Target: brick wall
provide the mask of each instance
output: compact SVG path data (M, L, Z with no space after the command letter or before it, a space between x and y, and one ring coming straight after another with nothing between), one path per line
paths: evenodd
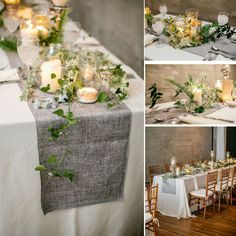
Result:
M175 127L147 127L146 130L146 167L153 165L159 165L163 168L164 163L169 163L171 158L171 157L175 156L179 162L183 162L188 163L189 160L193 160L210 159L210 154L212 142L212 128L210 127ZM146 170L146 177L148 174Z
M165 80L166 78L170 79L174 79L181 83L186 82L186 73L190 73L196 81L200 76L201 72L206 72L208 76L207 83L211 86L215 86L215 81L223 78L223 75L221 71L222 65L146 65L146 88L149 88L152 84L157 83L158 86L164 94L163 98L157 101L160 102L166 102L171 101L178 100L178 98L172 98L175 94L175 87ZM236 66L231 64L231 79L236 79ZM148 97L146 97L146 105L150 105L150 101ZM181 94L180 98L184 98L186 96Z

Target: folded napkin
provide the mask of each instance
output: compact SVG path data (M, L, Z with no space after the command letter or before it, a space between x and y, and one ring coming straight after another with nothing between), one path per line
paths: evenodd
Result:
M12 69L2 70L0 72L0 82L8 82L19 81L20 79L20 77L19 77L17 69L15 68L16 69Z
M217 120L209 119L201 117L194 116L190 115L186 115L188 116L179 116L178 119L182 122L189 124L230 124L227 122Z
M207 117L217 119L229 120L230 121L236 123L236 109L234 108L227 107L223 108L212 113L208 115L207 116Z
M228 53L226 53L218 51L216 53L225 57L235 60L236 59L232 57L236 57L236 49L235 44L225 37L221 38L215 42L211 42L197 47L193 47L185 48L183 50L200 56L205 57L210 50L211 52L211 48L213 45L217 48L221 50L223 50Z
M226 101L225 103L228 105L234 107L232 106L236 106L236 101Z
M145 46L146 46L152 43L154 39L158 38L157 37L157 36L149 34L145 34Z

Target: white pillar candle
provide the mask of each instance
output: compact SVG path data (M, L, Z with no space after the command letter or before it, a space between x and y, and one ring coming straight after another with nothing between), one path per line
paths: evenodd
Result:
M85 87L83 88L78 90L79 101L82 103L93 103L97 101L98 95L98 91L94 88L89 87Z
M176 176L179 176L180 174L180 167L176 167Z
M222 80L216 80L215 87L216 89L221 90L222 90Z
M68 1L69 0L52 0L53 4L56 6L65 6Z
M61 77L61 62L59 59L55 59L47 62L44 62L41 67L41 83L42 87L46 87L49 83L50 87L49 93L50 92L54 92L60 88L60 86L58 83L58 81ZM53 74L57 75L52 79L51 75Z
M200 107L202 104L202 90L200 89L195 89L194 92L194 99Z
M232 98L232 91L234 86L233 84L233 80L228 79L224 79L223 81L222 90L222 99L224 103L226 101L230 101L234 100Z

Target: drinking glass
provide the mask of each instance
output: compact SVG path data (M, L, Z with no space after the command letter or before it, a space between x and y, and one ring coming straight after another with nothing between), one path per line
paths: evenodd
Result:
M76 44L76 42L80 36L81 32L81 24L78 22L72 22L70 21L66 23L64 27L64 34L63 39L65 47L66 47L70 48Z
M217 19L220 26L221 25L222 26L227 24L229 20L229 14L226 12L220 12L218 15Z
M16 16L16 10L13 8L9 8L5 13L4 11L3 18L4 25L8 32L11 33L15 32L19 26L20 23L18 18Z
M156 42L156 46L159 47L163 47L164 45L162 41L162 33L164 29L165 26L163 22L161 21L157 21L156 23L152 25L153 29L159 37L158 41Z
M165 4L161 4L159 8L160 12L162 15L163 19L164 19L166 14L168 10L167 5Z
M34 38L26 38L18 39L17 44L17 51L19 56L21 60L26 66L26 78L28 78L29 79L31 74L30 73L30 67L34 65L35 62L38 57L39 53L39 42L38 38L32 37Z

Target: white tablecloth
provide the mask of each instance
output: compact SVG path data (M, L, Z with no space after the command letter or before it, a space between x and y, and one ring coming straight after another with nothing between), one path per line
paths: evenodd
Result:
M145 58L149 60L161 60L166 61L164 60L173 61L180 61L187 60L196 61L203 60L203 57L188 52L181 49L176 49L169 45L163 44L161 46L156 46L156 44L154 43L149 46L145 48ZM218 57L217 55L216 61L229 61L231 60L220 55ZM211 23L209 22L204 22L203 20L203 25L206 24Z
M196 205L191 207L190 210L188 199L189 201L189 193L194 190L205 188L206 184L207 172L203 172L198 174L180 177L181 178L163 180L163 175L154 176L153 181L153 185L159 184L158 195L158 205L157 207L159 212L163 215L167 216L176 217L177 219L184 218L194 217L191 212L196 211L197 207ZM232 169L235 165L227 167ZM220 174L218 174L218 182L220 179ZM219 173L221 169L217 169ZM176 191L173 191L174 187Z
M17 84L6 84L0 86L0 145L1 149L0 156L0 235L9 236L86 236L94 235L99 236L104 236L143 235L143 142L144 130L143 125L144 121L143 113L144 101L143 103L144 86L143 82L131 68L125 66L125 70L136 79L130 79L130 86L129 97L125 102L132 112L132 121L130 139L129 156L125 184L124 200L120 201L94 205L73 209L56 211L43 215L40 199L40 174L33 169L39 162L38 154L36 125L34 118L26 102L21 102L19 98L21 92ZM5 59L5 53L0 51L0 63L8 63ZM92 47L109 53L103 46ZM91 37L90 42L99 44L99 42ZM111 55L111 58L116 62L120 62L115 56ZM82 42L81 38L78 42Z

